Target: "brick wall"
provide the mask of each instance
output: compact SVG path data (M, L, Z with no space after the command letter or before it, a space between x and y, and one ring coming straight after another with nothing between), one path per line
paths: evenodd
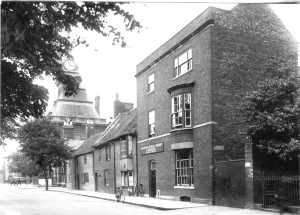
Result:
M256 87L258 82L271 75L265 71L268 66L271 58L276 55L281 58L285 58L292 53L296 63L297 56L292 38L276 15L270 9L267 5L259 4L240 4L230 12L220 15L217 19L213 28L212 33L212 100L213 120L218 123L213 130L213 144L225 146L226 155L233 159L244 158L244 144L246 141L243 129L243 124L238 108L243 95Z

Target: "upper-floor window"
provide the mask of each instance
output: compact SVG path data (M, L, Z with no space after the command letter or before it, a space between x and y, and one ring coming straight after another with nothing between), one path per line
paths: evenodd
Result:
M155 111L153 110L154 111L150 111L148 114L148 125L149 137L153 136L155 133Z
M132 136L128 136L126 139L121 141L121 158L131 157L132 155Z
M84 164L87 164L87 155L84 155Z
M174 60L174 78L178 77L186 73L191 70L192 70L192 49L190 49L188 50L176 58Z
M102 149L99 149L99 162L102 162Z
M154 91L154 83L155 79L154 78L154 74L152 74L148 76L148 93L150 93Z
M112 160L111 159L111 145L107 145L106 148L106 161Z
M191 117L192 119L191 112L191 94L189 93L185 94L183 94L177 95L172 98L172 113L171 118L172 124L172 128L189 127L191 127Z

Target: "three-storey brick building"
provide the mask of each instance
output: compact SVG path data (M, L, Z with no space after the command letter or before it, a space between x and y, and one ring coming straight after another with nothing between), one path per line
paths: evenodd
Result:
M243 165L238 166L237 172L241 172L240 181L245 181L245 164L244 166L246 136L241 131L243 124L237 108L243 94L255 88L257 82L271 74L265 72L271 57L286 58L290 53L292 58L297 58L297 52L294 41L291 35L268 5L260 4L239 4L230 11L210 7L145 59L137 65L137 93L138 175L138 181L144 185L146 193L150 196L197 202L214 202L216 194L215 179L217 161L243 161ZM232 190L241 191L241 198L245 197L245 184L227 180L227 186L231 186ZM225 175L230 171L224 171Z

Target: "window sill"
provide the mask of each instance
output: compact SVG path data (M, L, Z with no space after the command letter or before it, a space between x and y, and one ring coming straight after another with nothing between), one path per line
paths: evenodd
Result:
M194 70L192 69L191 69L186 72L185 73L173 78L173 81L177 79L190 72Z
M175 128L170 131L170 133L183 130L191 130L194 128L192 127L185 127L181 128Z
M132 159L134 157L132 156L127 156L125 157L120 157L120 160L125 159Z
M175 189L194 189L194 186L174 186Z
M150 92L147 92L147 95L149 95L155 92L155 90L154 90Z

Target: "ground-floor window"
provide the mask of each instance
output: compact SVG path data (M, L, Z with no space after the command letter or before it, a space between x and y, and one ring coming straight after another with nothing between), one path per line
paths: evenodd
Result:
M84 182L82 183L88 183L89 181L89 174L87 173L82 174L84 175Z
M175 157L176 155L176 186L193 186L194 182L193 171L193 150L191 149L186 149L182 150L179 150L174 153L176 153Z
M104 182L105 186L109 186L109 170L107 169L108 170L104 170Z
M132 186L133 186L133 171L125 171L121 172L121 186L127 186L125 187Z

